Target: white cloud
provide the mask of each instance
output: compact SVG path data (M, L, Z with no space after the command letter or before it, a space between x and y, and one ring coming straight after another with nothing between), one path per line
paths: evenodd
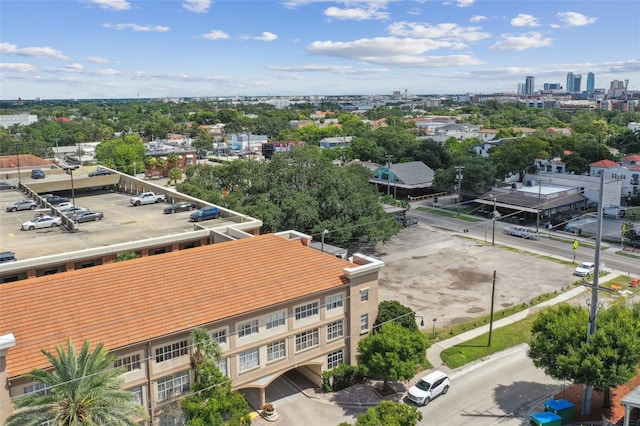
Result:
M80 0L85 3L97 5L99 7L103 9L117 11L130 10L131 6L129 2L125 0Z
M142 25L131 23L127 23L115 24L105 23L102 27L108 28L112 28L118 30L130 29L136 32L166 32L170 30L170 28L166 26L154 26Z
M46 57L63 60L68 59L68 56L63 54L63 53L50 47L32 47L18 48L16 45L4 42L0 44L0 54L13 54L21 56L36 57Z
M381 11L376 7L366 8L347 8L329 7L324 12L325 15L331 18L342 20L354 20L358 21L363 20L384 20L389 18L389 13Z
M300 75L295 73L284 73L286 74L281 74L275 75L276 78L284 80L302 80L303 78L304 77Z
M263 32L261 35L261 36L254 37L255 40L264 41L268 42L276 40L278 37L277 35L270 32Z
M552 45L553 39L547 37L543 37L541 33L537 32L531 32L518 35L509 35L503 34L500 40L489 48L493 50L509 50L522 51L530 48L547 47Z
M412 8L407 12L409 15L413 15L416 16L421 14L421 10L417 8Z
M228 39L229 35L226 33L220 30L212 30L209 32L201 35L202 38L210 40Z
M519 14L510 21L512 26L519 27L535 27L539 26L538 20L534 16L527 14Z
M87 61L92 63L101 64L106 64L112 62L108 59L103 57L96 56L92 56L87 58Z
M467 7L472 6L475 2L475 0L457 0L456 2L456 6L459 7Z
M348 42L317 41L310 44L307 48L310 53L343 58L356 59L374 64L383 65L411 66L422 67L468 65L483 63L470 55L460 55L425 57L419 55L424 52L444 47L454 47L458 44L445 41L437 41L426 39L400 38L394 37L379 37L370 39L362 39Z
M95 70L91 71L91 74L103 76L111 76L120 75L121 73L120 71L113 69L104 69L100 70Z
M25 72L30 72L35 70L35 69L31 64L21 63L0 63L0 69L5 69L10 71Z
M77 63L73 63L65 66L64 69L71 72L79 72L84 70L84 68L81 64Z
M575 12L561 12L556 14L561 21L567 25L572 26L582 26L595 23L597 20L597 18L590 18L582 14Z
M296 72L329 72L339 74L365 74L384 73L390 70L386 68L356 68L352 66L333 65L323 64L312 64L308 65L288 66L269 66L268 69L279 71Z
M212 0L185 0L182 6L188 11L196 13L203 13L207 12L211 5Z
M480 32L480 27L463 27L453 23L443 23L436 25L424 24L402 21L389 25L388 30L391 35L400 36L405 36L419 38L425 38L472 42L482 40L490 37L489 33Z
M485 20L488 19L484 16L480 15L473 15L469 20L469 22L474 23L480 22Z

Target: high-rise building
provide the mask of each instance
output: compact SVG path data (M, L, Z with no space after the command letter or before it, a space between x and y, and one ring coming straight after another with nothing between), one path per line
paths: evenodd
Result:
M587 75L587 77L586 90L588 94L592 94L594 93L595 85L595 77L594 73L590 72Z
M569 72L567 75L567 92L569 93L580 92L581 90L581 74L574 74L573 72Z
M544 83L543 89L544 91L557 90L561 90L562 88L561 84L559 83Z
M569 93L573 92L574 73L570 72L568 74L567 72L566 83L566 91Z
M527 76L525 82L525 94L532 94L534 93L535 85L535 80L533 76Z
M518 87L517 92L520 96L520 94L525 94L525 84L523 83L518 83Z

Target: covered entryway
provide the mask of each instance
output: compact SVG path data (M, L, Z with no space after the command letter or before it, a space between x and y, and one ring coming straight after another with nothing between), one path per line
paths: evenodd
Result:
M622 398L621 403L625 409L625 414L624 419L623 426L634 426L640 424L640 385L633 390ZM630 422L634 421L634 423Z

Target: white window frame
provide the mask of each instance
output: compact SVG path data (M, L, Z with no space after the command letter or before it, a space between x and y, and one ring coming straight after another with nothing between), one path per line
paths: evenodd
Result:
M253 334L257 334L259 331L259 322L256 318L252 320L248 321L238 324L237 329L238 337L240 338L249 336Z
M228 376L229 375L228 370L228 359L226 358L220 358L216 363L217 367L224 376Z
M254 348L238 353L238 359L239 371L243 372L260 366L259 353L259 348Z
M369 300L369 288L365 288L360 290L360 301L363 302L368 302Z
M368 313L367 313L360 315L360 331L361 333L365 333L369 331L369 317Z
M267 320L265 325L267 329L271 329L279 327L285 325L286 321L286 313L285 311L282 311L274 313L268 315Z
M337 320L339 321L332 322L328 324L327 325L327 340L332 340L343 336L344 334L344 324L343 320Z
M270 362L285 358L287 357L286 350L286 339L281 339L267 344L267 362Z
M342 293L337 295L333 295L326 298L326 307L327 311L335 309L342 308L343 306L343 297Z
M303 332L296 334L295 338L296 348L296 353L319 345L319 331L316 327L316 329L307 330Z
M114 368L123 368L125 373L141 369L141 358L140 353L135 353L137 354L132 354L120 357L114 362Z
M33 383L35 384L25 386L23 389L23 393L26 395L32 395L34 394L40 396L51 395L51 386L45 384L40 382Z
M165 400L189 390L190 388L190 381L189 370L169 376L163 377L157 380L157 395L158 401Z
M314 316L319 314L318 303L317 301L313 302L310 302L303 305L296 306L294 310L295 314L295 319L300 320Z
M214 330L211 334L211 339L221 345L227 344L228 337L228 333L227 328L222 328L220 329Z
M143 391L142 386L139 386L127 389L130 392L136 396L136 402L140 405L144 405L143 396Z
M189 350L188 340L182 340L175 342L166 344L155 348L155 359L156 363L160 363L176 358L183 356L188 354Z
M332 352L327 355L327 368L330 369L336 368L339 365L344 363L344 353L342 349L340 349L340 350Z

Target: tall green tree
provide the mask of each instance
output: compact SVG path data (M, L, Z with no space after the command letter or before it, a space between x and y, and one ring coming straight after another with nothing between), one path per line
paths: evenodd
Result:
M91 352L90 342L85 341L78 353L72 341L68 340L66 347L57 346L55 352L42 351L52 365L49 370L35 369L23 376L27 379L41 383L50 388L50 393L34 393L15 399L16 413L7 419L6 426L38 426L52 420L55 425L65 426L98 425L106 424L113 425L137 425L146 416L143 407L135 403L135 396L130 392L122 389L121 375L125 370L113 368L115 357L108 354L107 349L100 343Z
M140 136L133 134L100 143L96 148L96 159L102 164L128 174L132 174L134 169L134 162L139 165L143 164L145 148Z
M373 332L380 330L382 325L393 321L397 324L401 325L411 331L418 331L418 327L416 323L416 316L414 311L410 308L401 304L400 302L393 300L389 301L383 301L378 304L378 314L373 326Z
M386 388L389 380L408 380L415 375L419 366L426 364L426 351L428 344L425 335L419 331L412 331L399 324L390 322L382 325L380 332L367 336L359 341L357 359L359 368L366 377L383 381L383 389Z
M587 343L586 338L589 316L587 309L572 305L564 305L542 312L532 325L532 337L528 354L535 366L543 369L545 373L557 379L593 385L594 389L605 393L604 406L608 407L610 403L610 388L625 384L637 374L640 361L640 304L635 304L630 308L621 303L617 303L598 313L596 330Z
M399 402L389 401L383 401L377 406L369 409L364 413L357 415L355 426L416 426L423 418L422 414L417 407ZM350 426L350 423L344 422L338 426Z
M550 153L550 146L548 142L536 137L527 137L522 139L517 139L507 140L504 144L489 149L490 158L496 167L498 177L505 178L512 174L518 174L520 183L524 178L524 174L528 172L535 172L534 161L537 158L548 158Z

